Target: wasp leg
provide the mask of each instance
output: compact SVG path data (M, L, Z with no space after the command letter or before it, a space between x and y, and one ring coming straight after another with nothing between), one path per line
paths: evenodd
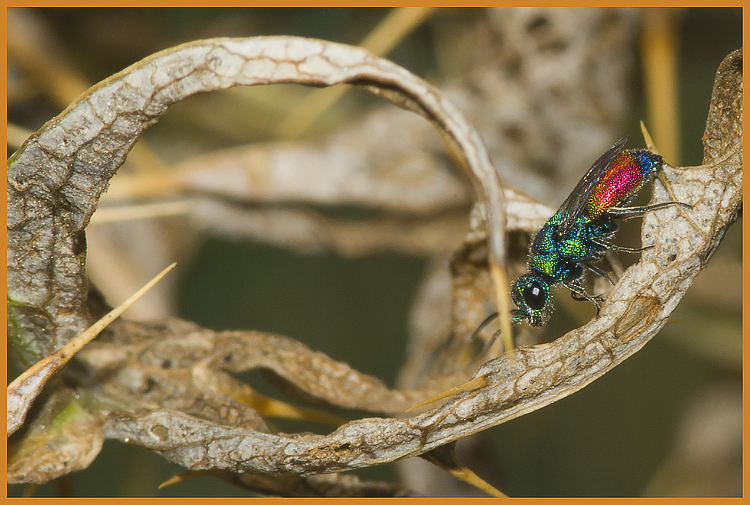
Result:
M604 254L604 261L610 266L611 270L610 275L616 280L618 280L624 271L622 266L617 255L611 250L607 250Z
M692 205L681 202L673 201L668 202L663 202L646 206L626 207L610 207L606 212L613 217L616 218L625 220L642 216L647 212L662 209L675 205L684 206L682 207L692 208Z
M598 276L607 279L614 286L614 282L610 276L609 273L598 267L592 264L588 263L582 263L584 266L586 268Z
M590 241L596 245L601 247L602 249L628 253L639 253L649 249L654 246L645 246L638 248L632 248L625 246L620 246L612 243L606 240L599 238L591 238Z
M589 295L581 285L577 283L564 281L563 284L571 291L571 295L574 300L581 301L585 300L590 302L596 306L597 310L597 316L601 307L600 302L603 302L604 300L601 296L597 295L593 296Z
M637 248L632 248L624 246L620 246L612 244L610 244L608 249L618 252L635 253L639 253L650 249L654 247L653 245L649 246L645 246Z

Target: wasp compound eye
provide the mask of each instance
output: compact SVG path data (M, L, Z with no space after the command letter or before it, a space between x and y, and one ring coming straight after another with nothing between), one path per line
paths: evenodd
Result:
M543 326L547 321L552 310L552 303L548 279L541 275L531 272L520 277L511 287L511 296L518 309L515 314L517 316L514 322L519 322L525 319L531 326Z
M532 280L523 288L523 297L524 301L528 307L534 310L541 310L546 305L548 296L542 285L538 281Z

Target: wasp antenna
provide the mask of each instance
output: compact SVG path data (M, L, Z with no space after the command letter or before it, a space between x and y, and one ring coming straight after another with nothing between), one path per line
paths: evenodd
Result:
M495 312L487 317L477 328L473 333L470 338L470 340L475 339L484 328L495 319L499 316L499 312Z

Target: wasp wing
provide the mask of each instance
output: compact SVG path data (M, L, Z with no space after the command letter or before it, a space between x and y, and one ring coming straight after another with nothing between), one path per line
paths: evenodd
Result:
M562 216L558 229L558 233L563 239L567 237L572 230L577 219L587 202L596 185L611 165L614 160L622 151L629 138L627 134L617 142L598 159L597 159L589 170L578 183L563 203L557 212Z

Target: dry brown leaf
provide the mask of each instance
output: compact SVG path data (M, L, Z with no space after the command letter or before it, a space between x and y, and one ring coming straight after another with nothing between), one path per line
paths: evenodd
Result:
M477 134L455 107L433 87L399 67L359 49L332 43L289 37L265 37L252 39L219 39L191 43L157 54L138 63L94 87L62 114L45 125L9 160L8 261L10 316L21 331L15 333L32 337L19 346L27 362L32 362L71 339L71 328L84 326L86 320L83 232L107 183L141 133L172 104L196 93L235 86L288 82L321 85L345 83L359 84L387 97L401 107L416 111L430 119L454 146L466 165L487 206L490 227L497 232L490 235L490 257L496 273L504 262L505 207L499 179ZM70 210L55 227L49 220L54 213L54 206L42 197L48 192L57 192ZM65 268L46 268L53 249L64 259ZM69 294L56 300L50 310L43 308L45 299L54 291ZM508 297L504 290L498 294L501 312L508 313ZM38 250L42 256L33 264L23 251ZM31 318L44 318L44 325L32 323ZM59 234L41 233L42 229L54 230Z
M265 482L325 478L319 475L379 464L422 454L555 401L590 383L642 347L660 329L737 214L742 198L741 54L730 54L719 70L705 137L706 159L701 167L665 169L671 192L681 201L694 205L690 210L672 208L649 214L644 219L644 244L652 245L639 262L625 272L595 320L549 344L519 350L483 364L476 373L487 385L454 398L438 408L406 418L371 418L354 420L326 435L272 433L255 410L211 386L211 375L257 368L270 370L291 392L315 403L394 414L443 385L438 381L465 378L474 368L460 363L443 376L438 367L427 374L435 379L421 391L391 391L379 381L284 337L252 332L212 332L175 320L149 325L120 321L79 355L80 370L73 372L81 390L97 400L83 409L108 437L148 447L190 470L232 472ZM321 85L347 82L364 85L405 108L418 111L439 127L468 167L485 206L475 211L474 227L466 241L466 254L475 256L476 276L488 271L484 299L505 289L497 270L503 263L506 208L498 180L478 135L439 91L389 62L348 46L288 37L248 39L220 39L189 43L150 57L93 88L61 116L49 122L8 161L8 289L10 342L29 363L62 346L88 318L83 231L96 207L101 192L139 135L171 104L195 93L242 84L297 82ZM66 470L30 468L27 463L14 473L14 480L40 482L63 474ZM356 484L333 477L343 495ZM63 394L66 389L57 387L44 400ZM29 440L19 431L15 448ZM665 200L664 190L658 187L653 198ZM473 366L492 356L479 354ZM102 432L93 429L88 438L102 437ZM48 411L58 415L64 402ZM467 324L457 338L466 338ZM96 442L87 454L97 453Z
M139 299L168 272L175 266L174 262L148 283L117 307L111 311L85 331L57 351L37 362L18 377L7 387L7 435L9 436L21 426L33 401L41 392L48 380L63 367L87 344L112 322Z

